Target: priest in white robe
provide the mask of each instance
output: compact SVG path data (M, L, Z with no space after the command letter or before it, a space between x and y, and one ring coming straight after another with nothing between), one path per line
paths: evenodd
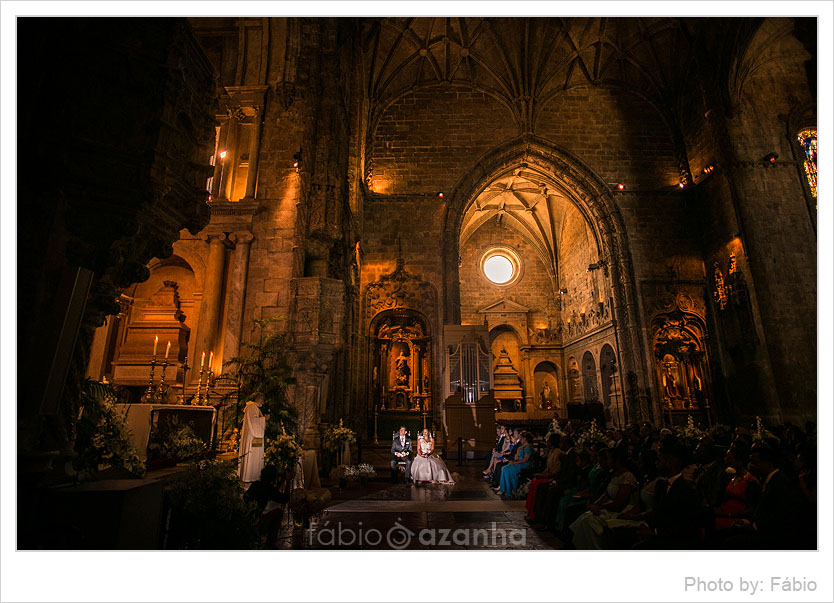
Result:
M266 419L259 408L264 399L260 397L255 400L251 400L246 403L239 449L239 474L242 482L253 482L259 480L261 471L264 465L264 436Z

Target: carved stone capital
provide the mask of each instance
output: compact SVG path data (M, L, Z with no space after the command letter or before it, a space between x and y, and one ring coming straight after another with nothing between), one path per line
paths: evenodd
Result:
M253 232L245 231L238 231L230 234L228 239L232 242L236 244L247 244L251 243L254 238Z
M203 234L201 238L206 242L210 244L223 244L228 242L229 238L227 234L223 232L218 233L209 233Z

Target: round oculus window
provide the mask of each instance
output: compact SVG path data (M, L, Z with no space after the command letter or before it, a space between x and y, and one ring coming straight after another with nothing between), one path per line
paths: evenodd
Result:
M483 270L486 277L492 282L496 284L505 284L511 281L515 274L515 270L514 263L507 257L503 255L493 255L483 262Z

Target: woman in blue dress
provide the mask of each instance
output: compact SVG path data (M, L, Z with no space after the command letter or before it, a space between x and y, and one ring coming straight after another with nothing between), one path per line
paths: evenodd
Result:
M518 451L518 455L503 468L500 479L500 486L496 491L500 494L511 495L517 489L519 476L522 470L528 467L531 463L533 451L532 442L532 436L528 431L521 435L521 442Z

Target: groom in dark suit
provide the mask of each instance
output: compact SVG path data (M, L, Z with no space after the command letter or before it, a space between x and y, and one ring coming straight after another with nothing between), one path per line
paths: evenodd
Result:
M390 464L392 472L392 482L397 482L398 462L405 462L405 480L407 484L411 476L411 464L412 444L410 438L408 437L406 427L401 426L397 435L394 436L391 450L392 458Z

